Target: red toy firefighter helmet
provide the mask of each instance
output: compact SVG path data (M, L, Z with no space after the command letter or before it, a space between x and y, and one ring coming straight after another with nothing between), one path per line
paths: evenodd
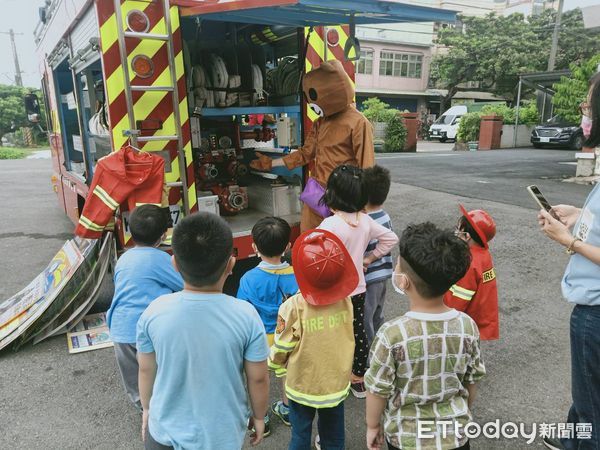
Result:
M345 298L351 294L358 284L358 273L351 257L342 241L335 235L325 230L312 229L305 232L298 237L293 248L293 262L296 278L301 292L306 301L310 304L318 306L332 304Z
M477 210L467 211L463 205L459 205L460 211L477 234L486 249L488 248L488 244L494 237L496 233L496 226L494 221L490 215L484 210Z

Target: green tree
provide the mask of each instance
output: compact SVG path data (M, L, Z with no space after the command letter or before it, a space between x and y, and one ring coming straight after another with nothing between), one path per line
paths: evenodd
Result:
M446 109L451 99L459 90L461 84L470 81L480 81L480 89L513 99L519 73L546 70L549 56L551 38L556 17L556 11L546 10L542 14L526 19L522 14L514 14L504 17L491 14L483 18L469 17L461 17L462 26L443 29L439 32L437 42L448 47L448 51L434 58L431 67L431 79L438 87L448 89L448 93L442 100L442 110ZM600 52L600 32L584 29L581 11L577 9L564 13L559 36L559 47L555 69L563 69L568 67L570 63L584 60Z
M571 64L571 70L572 74L571 77L562 77L560 82L554 84L553 87L556 92L552 99L554 107L554 112L570 122L575 123L579 122L581 115L579 111L579 104L587 98L589 80L596 72L597 67L600 62L600 54L599 54L579 64Z
M573 63L580 63L600 53L600 31L597 29L585 29L581 10L577 8L563 13L561 20L561 25L559 34L558 49L556 59L555 70L566 69ZM540 70L545 70L547 67L547 61L549 57L551 39L554 27L557 12L553 9L546 9L540 14L529 19L532 26L537 35L543 57L543 64Z
M449 91L442 101L442 110L446 109L451 99L459 91L459 85L468 81L480 81L480 89L512 97L519 73L535 70L540 67L541 57L535 31L520 13L504 17L492 13L483 18L471 17L461 17L462 26L442 29L438 36L437 43L448 47L448 52L432 59L431 80Z
M382 101L376 97L371 97L361 103L362 111L365 116L369 121L374 122L387 122L399 112L395 109L391 108L390 105Z
M4 134L15 131L21 127L29 127L33 125L27 119L23 97L29 93L35 93L40 101L40 106L42 117L40 123L44 128L45 124L45 112L43 103L44 99L39 90L30 88L25 88L9 85L4 85L0 84L0 139Z

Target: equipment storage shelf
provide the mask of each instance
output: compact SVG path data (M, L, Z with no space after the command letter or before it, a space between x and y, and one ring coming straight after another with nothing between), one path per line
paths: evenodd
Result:
M256 224L257 221L269 215L268 213L254 209L247 209L241 214L234 216L225 216L223 217L229 224L232 230L234 237L238 237L250 235L252 227ZM292 226L299 226L300 222L300 213L295 214L285 215L280 216Z
M300 114L300 105L291 105L289 106L259 106L239 107L217 108L203 108L199 115L206 117L229 116L238 115L261 114Z

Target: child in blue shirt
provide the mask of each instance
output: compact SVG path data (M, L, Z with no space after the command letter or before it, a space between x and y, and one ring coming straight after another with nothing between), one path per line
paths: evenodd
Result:
M247 301L253 305L259 314L264 325L270 347L273 344L273 339L277 324L278 311L281 304L290 296L294 295L298 292L298 288L293 269L287 262L282 262L283 255L290 247L291 228L285 220L277 217L265 217L257 222L252 229L253 249L262 260L257 267L249 271L241 278L237 297ZM271 405L271 412L280 418L286 425L290 426L289 417L288 402L284 392L282 400L275 402ZM266 424L265 437L270 433L268 417L266 417Z
M135 406L141 410L141 406L138 388L138 364L136 356L136 327L138 320L151 301L158 296L183 290L183 281L172 265L170 255L157 248L167 230L168 220L163 210L155 205L148 204L137 207L130 215L130 229L135 247L125 252L117 262L114 275L115 294L107 314L107 321L114 346L117 364L126 393Z
M233 235L227 223L219 216L208 213L196 213L186 217L175 227L172 240L175 267L184 278L184 291L159 297L144 312L137 325L137 339L140 395L143 408L142 432L146 449L242 449L247 425L255 430L250 443L255 446L262 440L265 416L268 405L269 381L267 359L269 352L263 324L252 305L223 294L223 285L235 266L233 251Z

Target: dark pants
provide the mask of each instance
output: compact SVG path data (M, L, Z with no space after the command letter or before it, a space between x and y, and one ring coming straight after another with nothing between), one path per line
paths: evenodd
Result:
M468 440L464 445L453 450L470 450L470 443ZM402 450L392 445L388 442L388 449L391 450Z
M385 299L387 283L387 279L384 279L367 284L365 296L365 302L364 313L365 317L364 321L364 325L368 340L369 348L378 330L384 322L384 318L383 311Z
M131 401L140 412L142 409L139 393L138 384L138 377L139 367L137 359L137 353L135 344L121 343L114 343L114 348L117 364L125 391Z
M574 438L562 439L562 443L567 450L600 450L600 306L588 306L576 305L573 309L570 322L572 398L573 402L568 415L568 423L574 424ZM585 426L589 439L585 439L582 432Z
M146 438L144 444L144 449L147 450L172 450L175 448L171 446L166 446L155 441L151 434L150 433L148 429L146 432Z
M289 399L289 414L291 425L291 438L288 450L312 450L312 424L314 419L315 413L318 413L317 425L320 438L320 445L323 450L343 450L345 447L344 406L342 401L338 406L331 408L322 408L318 409L302 405Z
M353 311L354 315L353 323L355 342L354 358L353 362L352 373L359 377L363 377L367 369L367 364L369 349L368 340L365 329L364 321L365 299L365 294L363 293L352 296Z

